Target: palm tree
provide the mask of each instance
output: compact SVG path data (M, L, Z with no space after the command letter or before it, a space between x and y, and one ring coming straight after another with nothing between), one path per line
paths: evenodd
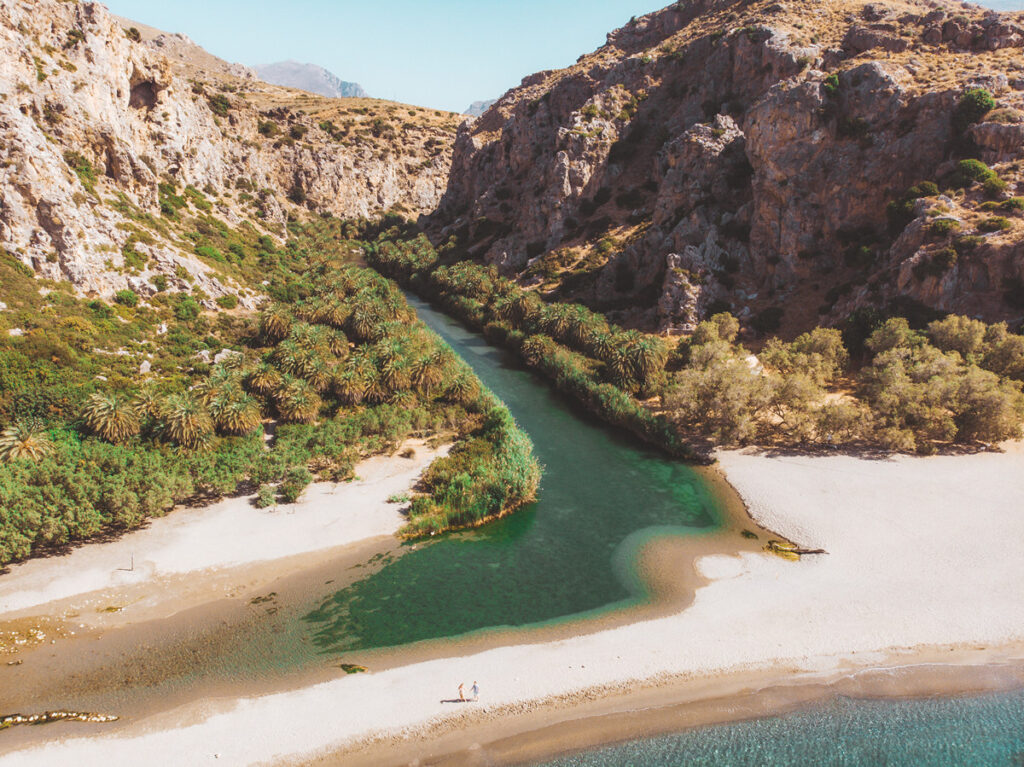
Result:
M332 368L319 358L311 358L308 364L302 374L302 377L318 392L323 392L327 390L331 383L332 377Z
M156 418L158 414L162 398L154 385L146 385L136 395L133 403L136 411L140 417L147 418Z
M296 303L293 309L295 316L304 322L310 323L317 322L316 318L320 311L324 308L325 304L322 298L316 297Z
M251 432L259 426L262 420L262 413L258 403L253 397L239 390L229 390L216 395L208 404L208 410L217 429L224 434L242 436Z
M576 305L571 308L570 315L569 339L576 349L585 349L588 341L597 333L607 329L606 324L584 307Z
M366 342L375 340L376 330L380 322L378 315L367 303L360 303L352 312L346 322L345 329L349 336L359 341Z
M445 397L453 402L463 404L468 404L475 400L479 395L480 391L479 383L474 375L467 371L461 371L452 381L445 393Z
M632 359L627 347L615 346L606 361L607 369L611 382L620 388L631 391L636 385L636 377Z
M7 463L20 459L37 461L45 457L53 452L54 446L40 425L34 422L17 422L0 433L0 461Z
M538 365L545 356L550 339L542 335L530 335L523 344L521 348L521 352L527 363L534 366Z
M629 350L633 366L643 382L647 382L664 368L667 354L664 344L657 338L648 336L641 339L631 346Z
M302 349L309 352L323 352L329 348L329 338L331 331L324 326L311 325L307 323L301 323L293 327L288 340L293 341Z
M408 390L394 392L391 396L389 401L392 405L409 410L415 408L417 401L416 395L412 392Z
M209 376L195 387L194 392L204 404L221 392L233 388L238 388L241 378L241 372L218 363L212 370Z
M311 366L312 358L308 350L304 349L294 339L287 339L279 344L271 354L271 358L277 367L285 373L292 375L303 375Z
M428 397L433 390L441 386L444 380L445 361L443 353L439 351L431 355L417 358L412 365L411 374L411 381L416 390Z
M391 393L384 384L380 371L376 368L369 370L365 377L366 384L365 393L365 399L369 402L377 404L383 403L387 401Z
M350 351L350 344L348 339L341 330L335 330L327 334L326 339L328 350L334 355L342 359L346 358Z
M382 385L390 392L406 390L411 386L410 366L405 358L401 356L395 356L385 360L380 367L380 377Z
M571 316L571 310L566 304L552 304L545 308L542 323L544 328L547 333L556 338L563 339L570 326Z
M366 381L358 370L350 367L334 375L331 384L331 388L343 405L354 406L360 404L364 399L366 392Z
M213 425L209 415L200 402L189 394L174 394L167 397L162 401L159 412L159 417L163 434L171 441L184 448L191 449L199 447L206 443L212 434Z
M496 297L492 304L492 311L496 319L507 321L514 318L516 306L515 297L504 295Z
M269 395L281 384L282 378L280 371L275 367L268 363L263 363L249 374L248 381L249 388L258 394L266 396Z
M286 378L275 393L274 397L280 417L286 422L293 423L310 423L316 420L322 404L321 399L309 384L305 380L294 378Z
M513 317L516 321L518 326L522 327L531 326L538 318L543 310L542 301L533 293L523 292L514 299L513 306Z
M282 305L275 305L261 313L259 324L261 336L270 343L275 343L287 337L290 331L293 321L292 315L288 308Z
M139 412L136 405L111 393L94 393L87 400L82 416L88 429L98 437L115 444L124 442L138 434L140 426L139 419Z
M606 332L596 333L589 339L589 348L592 354L598 359L606 361L610 359L616 349L612 336Z

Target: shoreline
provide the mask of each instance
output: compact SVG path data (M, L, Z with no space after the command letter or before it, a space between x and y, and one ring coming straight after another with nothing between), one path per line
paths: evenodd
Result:
M391 737L384 735L330 754L307 760L286 760L279 763L307 767L392 767L415 764L421 767L456 767L467 764L485 764L503 767L530 765L636 740L680 734L711 726L718 726L799 712L840 697L866 700L907 701L934 698L970 697L1024 689L1024 645L1016 645L1008 657L987 651L978 654L973 664L969 655L958 655L956 662L938 661L866 668L830 677L785 679L762 671L696 679L668 680L631 690L591 691L586 695L568 696L536 702L528 712L519 708L474 717L472 713L438 727Z
M1018 554L1024 538L1024 521L1017 512L1024 494L1019 445L1007 453L931 458L776 457L735 452L722 454L721 470L743 497L756 521L805 546L820 546L830 553L793 563L759 552L705 555L696 562L697 576L705 580L688 609L575 637L492 648L468 655L421 661L284 692L186 705L104 736L76 737L85 731L55 724L68 739L9 753L12 764L44 764L67 758L81 764L126 764L157 747L172 761L207 753L221 764L247 764L257 761L329 763L340 755L375 754L417 732L429 731L434 742L447 727L467 725L466 714L437 701L461 681L481 680L479 715L495 715L502 721L545 708L547 700L560 712L570 700L600 699L612 690L628 690L622 705L635 708L642 689L681 680L687 685L702 684L720 694L727 679L783 682L838 679L864 668L895 668L929 659L945 667L964 656L979 664L1020 660L1024 633L1024 564ZM271 733L261 723L276 722Z
M428 448L422 440L404 442L392 455L370 457L356 465L356 479L346 483L311 483L297 503L258 509L251 504L252 496L230 497L206 506L178 508L113 541L88 543L60 556L34 558L12 565L0 578L0 622L21 619L42 611L69 614L100 627L171 615L179 607L210 598L211 592L231 593L235 581L258 582L257 574L289 572L306 558L372 539L392 539L405 520L400 511L401 505L386 502L389 496L409 490L424 469L437 457L445 454L448 448ZM412 459L398 455L407 446L416 450Z

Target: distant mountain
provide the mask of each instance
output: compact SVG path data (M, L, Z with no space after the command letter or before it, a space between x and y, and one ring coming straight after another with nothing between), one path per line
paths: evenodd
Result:
M272 84L303 90L332 98L365 98L369 96L359 84L343 81L331 72L317 65L292 61L288 61L253 67L261 79Z
M480 117L496 102L496 98L490 100L473 102L464 112L464 114L475 117Z

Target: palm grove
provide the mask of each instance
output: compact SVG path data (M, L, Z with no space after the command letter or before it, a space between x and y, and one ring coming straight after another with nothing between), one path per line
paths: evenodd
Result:
M54 325L58 340L45 343L38 333L12 338L0 350L6 364L3 407L9 422L0 439L0 564L26 556L35 550L134 526L180 502L256 490L258 505L295 501L314 476L337 481L351 478L354 463L363 456L383 451L410 436L448 435L455 447L429 467L409 508L406 535L417 536L481 522L532 500L541 474L530 443L503 406L459 358L417 319L394 284L367 269L320 263L290 283L291 289L259 313L258 321L238 328L237 351L211 366L189 356L188 374L152 377L140 386L124 375L85 378L96 354L77 354L66 344L87 320ZM107 313L110 308L62 297L66 309L94 315ZM207 329L196 316L177 329L195 335ZM55 352L69 354L63 374L53 362ZM263 426L270 418L278 425L268 445ZM68 384L78 374L80 386Z

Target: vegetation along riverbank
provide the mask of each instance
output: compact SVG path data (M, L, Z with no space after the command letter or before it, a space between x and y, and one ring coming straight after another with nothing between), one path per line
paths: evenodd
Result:
M603 315L578 304L545 301L540 294L500 275L495 268L459 258L458 249L435 249L427 238L397 224L377 233L365 247L370 264L441 305L446 310L510 349L604 419L626 428L678 455L690 456L703 446L752 444L807 448L832 447L925 453L981 446L1020 436L1024 412L1024 338L1001 323L989 324L959 315L935 316L929 321L866 311L852 314L841 328L818 327L786 343L778 338L740 338L741 325L730 313L719 313L700 323L692 334L674 340L613 326Z
M281 254L262 255L283 264L272 292L277 298L255 316L239 312L208 318L193 299L183 294L141 307L130 301L80 300L57 286L43 297L29 285L32 279L11 259L0 264L5 280L22 286L18 320L32 331L0 340L3 376L0 416L5 426L0 448L0 565L47 548L133 528L179 504L258 489L257 504L294 500L315 477L337 481L351 477L353 462L412 436L451 434L457 442L425 475L421 493L411 500L405 535L418 536L476 523L514 508L533 498L541 473L530 443L505 409L456 356L419 322L395 285L369 270L320 257L299 243L310 232L295 225L297 236ZM151 360L134 370L103 349L132 344L152 351Z

